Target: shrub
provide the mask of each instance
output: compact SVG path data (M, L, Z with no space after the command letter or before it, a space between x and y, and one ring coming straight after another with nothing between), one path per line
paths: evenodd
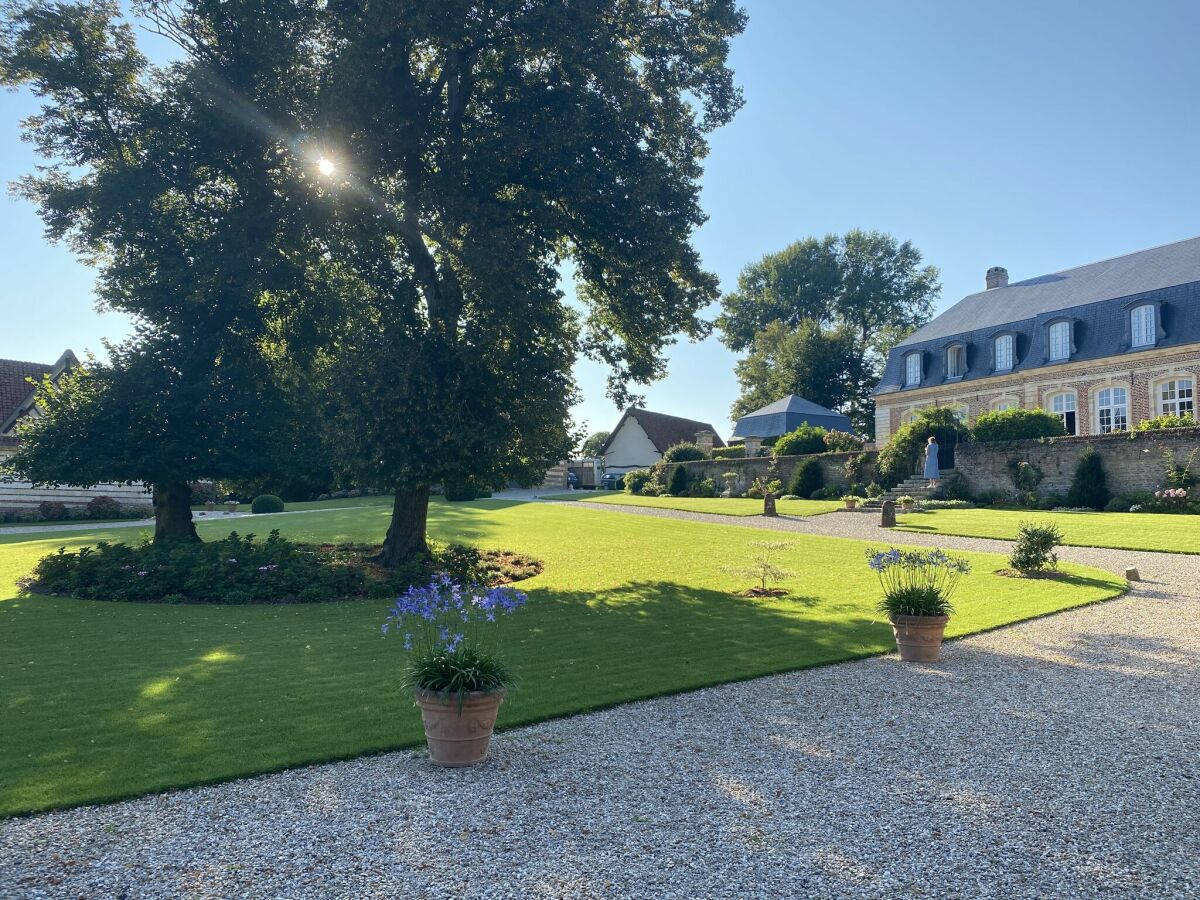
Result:
M775 479L768 481L759 478L747 489L745 497L753 499L763 499L767 491L777 496L782 492L782 485L780 481Z
M865 493L867 498L872 499L876 499L882 496L885 492L884 488L877 482L873 482L866 486Z
M826 448L824 437L826 433L825 429L805 424L789 433L781 436L774 442L773 453L776 457L813 454L825 452Z
M822 467L819 461L815 459L808 459L796 468L788 488L789 493L805 499L809 499L824 486L824 477Z
M689 497L702 498L712 498L717 496L716 484L712 478L699 479L689 486L687 493Z
M1168 429L1197 427L1199 423L1191 414L1179 416L1171 415L1164 415L1141 421L1135 426L1134 430L1139 432Z
M707 458L705 454L695 443L681 442L667 448L662 457L663 463L677 463L703 460Z
M1034 522L1022 522L1019 526L1017 538L1009 560L1010 567L1024 574L1029 574L1056 569L1058 564L1058 558L1053 548L1064 540L1061 530L1054 524L1041 525Z
M842 485L830 485L813 492L810 499L819 500L837 499L847 493L862 493L853 491Z
M86 514L88 518L98 519L117 518L122 514L122 505L113 498L105 496L98 496L89 501L86 507Z
M1060 418L1041 409L1030 409L1013 408L1005 410L985 413L979 416L971 430L972 440L979 442L991 442L1066 436L1065 428Z
M1024 460L1013 459L1008 461L1007 468L1011 479L1015 487L1019 492L1028 494L1036 489L1043 479L1044 475L1039 467Z
M663 485L657 482L652 480L643 485L639 493L641 496L652 497L662 496L666 491Z
M687 471L683 465L676 465L673 470L670 477L668 492L672 495L677 497L686 495L689 481Z
M1077 465L1067 500L1069 506L1073 508L1088 508L1096 510L1103 510L1110 498L1101 457L1092 447L1088 447L1082 455Z
M929 437L934 435L943 447L951 447L969 438L969 430L949 407L929 407L918 411L913 422L899 428L879 454L876 466L876 478L887 487L892 487L914 474L917 464L923 453Z
M1171 449L1164 449L1163 454L1166 485L1172 488L1180 488L1187 489L1193 487L1196 483L1196 478L1192 471L1199 450L1192 450L1185 459L1181 466Z
M40 519L44 521L59 521L69 519L69 514L68 509L64 503L57 501L47 501L41 501L38 505L38 514Z
M971 500L969 485L965 477L960 472L954 471L943 481L940 492L946 500L957 501L967 501Z
M823 436L823 441L827 452L853 452L862 450L864 443L863 439L853 434L837 430L829 430Z
M1105 505L1104 512L1128 512L1133 504L1133 501L1124 497L1114 497Z
M858 453L846 459L843 469L846 479L851 483L859 481L870 460L869 454L864 453Z
M933 500L926 500L922 502L922 507L927 510L946 509L965 509L974 508L975 504L969 501L961 499L947 499L943 500L935 499Z
M711 459L726 459L745 458L745 445L737 444L732 446L720 447L714 447Z
M278 513L283 512L285 508L284 501L276 495L265 494L254 498L251 505L251 511L255 514Z
M474 484L469 481L459 481L457 482L447 482L444 487L444 496L447 501L456 502L474 501L477 497L477 492Z
M950 556L938 549L927 551L891 549L885 551L867 550L868 567L878 573L885 597L880 603L880 609L891 617L902 615L913 616L939 616L950 615L952 611L951 598L962 577L970 572L969 564L960 557Z
M637 469L626 472L623 478L624 492L635 495L640 494L643 488L652 481L653 476L650 470L646 469Z

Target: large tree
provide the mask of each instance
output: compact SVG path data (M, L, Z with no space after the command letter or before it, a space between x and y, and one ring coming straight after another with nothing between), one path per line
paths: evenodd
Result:
M853 230L842 236L809 237L744 268L735 290L723 298L723 311L716 321L723 341L733 351L750 353L737 369L744 391L734 410L754 407L755 400L767 392L798 393L820 403L815 393L842 398L835 406L845 410L864 433L873 432L873 411L870 395L889 349L913 330L928 321L941 288L936 267L922 265L922 254L910 243L880 232ZM820 387L825 374L811 366L792 367L813 375L788 382L782 375L771 371L782 346L780 334L762 335L774 323L795 331L805 325L804 335L790 346L808 345L807 357L816 352L818 335L823 345L842 344L848 333L854 340L853 357L840 377L852 379L834 389Z
M0 45L0 74L5 84L29 86L44 106L24 123L25 134L48 163L18 184L18 191L38 205L50 240L63 242L98 269L98 302L134 316L145 342L121 347L111 364L45 398L45 416L35 424L14 464L34 482L151 481L155 489L159 539L194 539L186 484L190 479L251 476L284 462L275 399L287 385L269 381L287 370L294 383L330 306L319 243L321 208L311 187L312 165L297 148L315 110L320 64L311 47L320 31L317 0L267 4L244 2L134 3L144 23L177 41L181 58L168 66L152 66L137 48L135 31L115 1L9 4Z
M729 41L745 24L733 0L592 0L588 2L347 0L328 5L330 59L325 96L329 189L343 212L335 257L349 261L361 283L356 326L330 354L331 414L345 468L395 490L395 508L381 559L393 564L425 549L425 515L431 484L467 479L532 481L574 445L566 423L574 392L569 369L578 350L611 365L610 394L621 405L629 382L645 382L663 374L663 349L680 333L697 338L706 332L696 312L717 298L717 281L702 268L690 237L703 220L698 185L707 132L730 120L741 102L726 62ZM559 270L567 260L575 273L579 314L559 286Z

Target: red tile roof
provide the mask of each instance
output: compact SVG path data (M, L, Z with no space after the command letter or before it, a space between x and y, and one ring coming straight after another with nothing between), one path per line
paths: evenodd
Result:
M56 367L54 363L47 364L0 359L0 427L29 397L35 388L28 381L29 377L39 381Z
M708 431L714 434L714 447L722 447L726 445L711 424L636 408L629 408L602 448L601 453L605 453L627 418L635 418L659 453L663 453L673 445L686 442L695 443L697 432Z

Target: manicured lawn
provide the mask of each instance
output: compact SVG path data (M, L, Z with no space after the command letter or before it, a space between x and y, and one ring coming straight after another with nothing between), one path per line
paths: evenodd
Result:
M31 596L0 603L0 815L97 801L423 743L418 716L396 683L402 648L379 633L386 603L368 601L277 607L215 607L115 604ZM501 710L504 727L635 699L884 652L893 648L889 628L874 608L879 586L863 561L864 544L811 536L765 535L759 530L540 504L483 501L432 505L434 536L532 552L545 562L546 571L526 584L531 604L514 620L509 658L522 683ZM960 635L1115 596L1125 585L1112 575L1073 566L1069 582L1022 582L989 574L1004 563L999 557L971 555L976 571L965 583L948 634ZM249 522L260 535L273 525L299 539L378 541L387 526L386 508L366 506L348 511L265 517ZM749 600L730 594L747 583L723 573L722 567L748 559L751 541L793 540L795 547L776 561L795 571L789 599ZM137 529L33 540L0 536L0 598L15 598L14 582L43 554L98 539L136 540ZM230 522L201 525L208 539L228 532Z
M1138 513L1051 512L1016 510L970 509L947 509L901 515L898 520L900 530L929 533L1012 540L1016 538L1019 524L1026 521L1056 524L1063 532L1065 545L1200 554L1200 516Z
M549 495L542 498L563 501L582 501L627 506L647 507L742 517L762 515L764 501L745 498L696 498L661 496L649 497L628 494L619 491L599 492L578 491L570 493ZM790 500L777 502L778 512L784 515L807 516L829 513L844 506L839 500Z
M394 498L390 495L371 496L348 498L335 498L321 501L289 502L285 504L285 510L290 512L319 509L352 508L367 506L391 506ZM250 512L251 502L239 503L238 512ZM212 515L218 515L225 510L224 504L216 504ZM192 506L194 511L205 511L204 505Z

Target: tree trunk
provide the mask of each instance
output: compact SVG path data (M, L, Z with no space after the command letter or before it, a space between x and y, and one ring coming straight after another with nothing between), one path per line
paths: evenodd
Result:
M381 551L376 560L385 568L394 568L400 566L415 556L428 554L427 533L427 518L430 489L429 484L411 488L401 488L396 490L391 522Z
M172 482L154 485L153 499L155 515L155 543L162 543L174 541L200 541L192 518L191 503L191 488L187 482Z

